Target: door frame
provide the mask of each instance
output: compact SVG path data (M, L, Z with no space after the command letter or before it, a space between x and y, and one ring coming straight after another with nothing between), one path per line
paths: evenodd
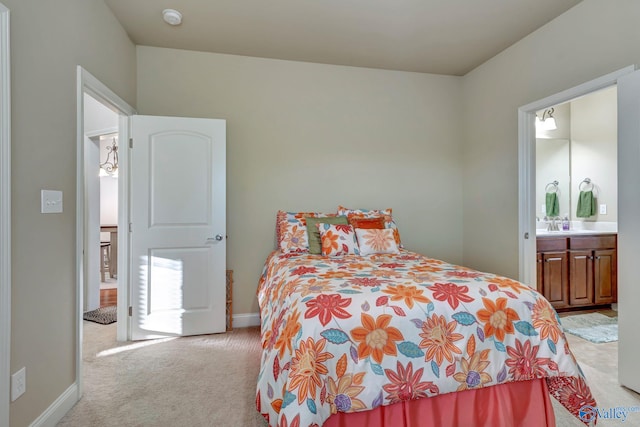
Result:
M9 28L10 16L9 10L0 2L0 36L2 41L0 45L0 201L0 252L0 326L0 361L0 384L5 385L0 388L0 427L9 427L10 386L10 354L11 332L11 139L10 90L11 86L10 71L10 32Z
M76 354L75 365L78 400L82 397L83 390L82 371L83 316L84 284L83 274L84 270L84 245L86 228L85 219L85 203L84 190L85 186L84 167L84 94L87 93L110 109L119 114L119 122L118 129L120 141L129 141L129 117L135 114L135 110L110 89L82 67L77 66L77 85L76 89L77 109L76 119L77 123L76 172L76 259L75 263L76 277L76 307L77 311L76 338ZM117 324L117 341L124 341L128 340L129 326L128 308L129 304L129 265L128 261L129 245L128 232L120 232L118 236L118 271L119 275L118 286L117 316L119 320ZM128 230L128 225L123 227L128 221L128 201L129 197L128 186L128 169L129 153L127 149L118 151L119 157L118 188L118 222L123 230Z
M616 85L618 78L636 71L636 65L631 65L595 79L518 108L518 135L519 189L519 232L518 236L519 248L519 281L536 288L536 247L535 232L536 228L535 201L535 177L536 173L535 154L535 122L536 112L574 99L611 86Z

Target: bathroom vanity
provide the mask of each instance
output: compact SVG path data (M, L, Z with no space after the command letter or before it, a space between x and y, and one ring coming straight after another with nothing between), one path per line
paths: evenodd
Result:
M583 309L587 307L609 305L617 302L617 234L604 232L587 232L582 230L578 232L569 231L565 232L548 232L537 235L537 290L543 294L557 310L562 311L577 308Z

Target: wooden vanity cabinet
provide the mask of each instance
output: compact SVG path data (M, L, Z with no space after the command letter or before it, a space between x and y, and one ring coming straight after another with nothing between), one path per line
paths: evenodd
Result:
M539 237L537 241L537 255L538 289L552 304L557 309L581 308L598 305L610 304L617 301L617 260L616 256L617 242L617 235L581 235L577 236Z

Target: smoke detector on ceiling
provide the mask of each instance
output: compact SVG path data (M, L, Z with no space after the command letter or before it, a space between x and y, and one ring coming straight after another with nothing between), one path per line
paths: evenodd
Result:
M182 20L182 14L176 10L172 9L166 9L164 10L163 11L163 18L165 22L171 25L176 26L181 24Z

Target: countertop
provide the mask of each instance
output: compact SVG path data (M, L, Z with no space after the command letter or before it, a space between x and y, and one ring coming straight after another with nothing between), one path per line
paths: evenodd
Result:
M548 231L545 229L536 229L536 237L545 237L568 236L577 236L594 235L598 235L617 234L617 231L593 230L589 230L583 229L579 230L559 231Z
M570 221L570 230L566 231L546 231L549 224L547 221L539 221L536 225L536 237L572 236L593 235L606 235L617 234L617 222L597 221ZM557 223L559 227L563 224L559 221Z

